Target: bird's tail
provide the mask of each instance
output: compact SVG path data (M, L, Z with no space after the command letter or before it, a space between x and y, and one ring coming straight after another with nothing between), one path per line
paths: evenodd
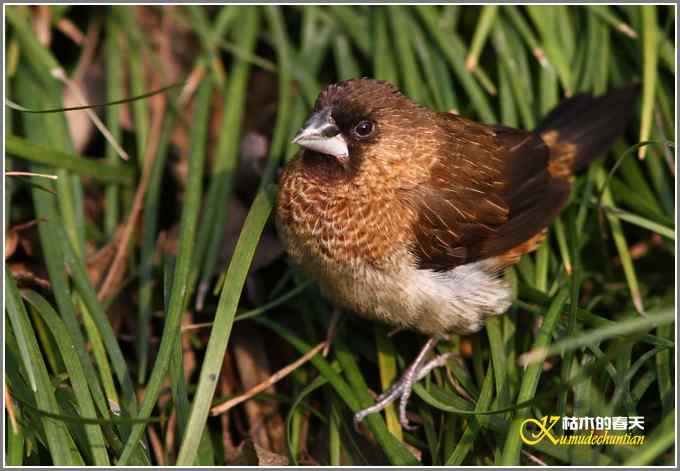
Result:
M623 131L632 117L635 103L641 87L636 84L614 90L604 95L595 97L590 94L578 94L564 101L547 115L535 130L542 138L551 150L550 171L554 176L565 177L585 168L596 157L606 151Z

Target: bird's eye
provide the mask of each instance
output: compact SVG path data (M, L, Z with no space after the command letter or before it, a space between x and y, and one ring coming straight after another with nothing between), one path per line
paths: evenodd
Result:
M365 120L360 122L356 125L354 129L354 133L359 137L364 138L370 136L374 131L374 124L370 121Z

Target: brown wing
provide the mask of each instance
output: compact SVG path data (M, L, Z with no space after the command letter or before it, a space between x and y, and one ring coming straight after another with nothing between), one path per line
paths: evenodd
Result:
M564 205L569 195L570 184L565 180L551 176L548 170L550 152L543 140L534 133L498 126L485 126L451 114L439 114L443 140L438 152L439 160L432 166L430 181L416 192L416 206L419 216L414 228L415 238L412 250L417 258L419 267L442 271L447 271L459 265L500 255L530 239L548 226Z

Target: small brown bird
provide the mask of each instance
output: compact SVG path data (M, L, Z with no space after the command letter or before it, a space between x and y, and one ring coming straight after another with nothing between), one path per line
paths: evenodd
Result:
M437 113L410 100L387 82L361 78L330 85L319 95L310 118L292 141L304 147L282 172L277 204L277 227L283 244L293 261L317 280L324 294L339 307L395 326L419 331L431 337L399 382L377 399L375 405L355 415L356 422L400 397L400 421L408 428L405 410L413 383L433 368L445 364L446 356L424 361L439 340L451 334L478 332L487 316L503 314L511 304L511 292L501 276L504 269L538 246L548 226L564 206L570 193L570 176L603 152L624 129L631 116L637 87L621 88L599 98L584 94L572 97L553 110L533 132L477 123L451 113Z

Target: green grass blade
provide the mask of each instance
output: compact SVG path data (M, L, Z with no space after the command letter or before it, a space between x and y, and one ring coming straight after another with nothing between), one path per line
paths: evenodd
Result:
M520 11L520 6L515 6L505 5L501 10L502 14L507 17L524 41L531 49L531 51L534 56L540 63L543 68L550 67L550 65L541 46L537 37Z
M534 342L534 349L545 348L549 343L560 313L568 295L567 290L561 290L553 300L548 311L545 315L543 322ZM500 464L503 465L515 465L519 464L519 457L522 444L520 438L520 428L522 422L528 412L524 409L515 415L505 439L505 443ZM525 369L522 379L517 401L519 403L529 400L535 395L540 377L543 367L542 363L537 363L531 365Z
M107 182L118 183L131 186L134 172L131 168L123 166L117 167L107 164L103 164L87 158L57 150L53 148L31 142L23 138L8 134L5 138L6 152L34 163L42 164L57 168L69 170L82 175L86 175Z
M209 105L212 94L212 81L208 78L201 83L197 95L196 114L192 131L187 187L182 215L179 245L180 249L172 285L174 286L156 359L145 392L138 416L141 419L148 418L156 402L170 363L170 358L175 347L186 300L186 291L189 278L196 235L196 228L202 195L203 162L204 163ZM132 430L117 464L123 465L128 462L144 430L145 425L135 425Z
M25 431L22 426L18 426L16 431L13 426L9 426L6 430L7 443L6 452L6 466L22 466L23 464L26 441L26 436ZM16 406L14 413L16 417L17 423L23 418ZM6 389L9 386L5 385Z
M607 212L606 216L610 226L615 244L619 254L628 285L632 300L638 312L643 314L644 310L639 285L626 239L622 229L619 217L611 212ZM600 188L604 183L606 178L604 170L599 163L595 163L592 167L596 169L595 178L596 183ZM602 202L607 206L614 206L614 203L611 190L607 187L602 189Z
M373 401L368 393L368 388L355 360L354 356L347 344L345 338L341 336L335 340L336 354L347 378L349 384L356 394L357 403L356 408L352 408L353 412L357 412L358 410L371 405ZM379 414L369 414L364 420L393 465L408 465L417 463L413 456L388 430L385 423Z
M212 177L207 193L207 197L202 220L210 223L202 225L198 237L195 260L195 277L199 274L198 270L202 267L201 273L201 285L206 286L213 275L224 235L224 227L227 217L228 201L231 197L234 175L238 160L239 144L241 140L241 119L245 108L246 88L251 66L247 61L237 58L230 70L225 96L224 107L225 111L212 170ZM235 33L243 50L249 53L253 53L259 26L257 9L249 8L242 10L240 24L236 26Z
M186 433L181 445L177 460L177 465L191 465L195 460L199 442L206 422L220 371L241 292L257 243L272 210L273 198L268 186L277 162L285 150L288 113L290 101L286 92L290 83L288 42L283 27L280 9L269 6L266 10L270 25L273 28L278 47L277 51L280 68L279 85L281 92L276 126L270 149L269 161L263 175L258 193L245 221L228 268L200 375L197 389L194 398Z
M329 6L329 11L340 25L344 28L362 53L368 55L370 51L368 36L366 35L367 27L367 21L365 17L361 15L357 15L355 11L356 6Z
M61 245L54 235L67 225L59 211L53 194L47 193L38 186L33 186L32 196L36 217L43 222L38 225L41 247L47 270L59 311L76 346L81 363L87 374L90 389L100 414L105 417L109 415L109 405L88 354L80 324L77 318L73 301L64 269L64 256ZM56 119L32 114L23 114L23 118L26 135L31 141L42 144L50 142L49 129ZM35 82L31 82L29 70L20 66L17 75L17 94L23 101L31 106L40 107L43 103ZM46 167L32 164L31 169L39 173L47 173ZM62 169L57 171L61 178L70 178L67 172ZM70 234L76 239L75 228L71 227Z
M408 17L408 28L411 33L413 45L422 68L424 77L430 91L433 99L429 106L440 111L449 111L453 106L452 100L447 96L450 96L450 90L453 86L448 71L444 72L441 70L442 65L445 71L446 66L438 51L431 49L430 44L420 26L417 22ZM440 66L436 63L441 62Z
M25 312L25 307L19 305L20 299L14 296L7 297L7 313L16 338L21 360L22 360L28 379L31 390L35 393L38 387L35 368L32 362L30 346L29 342L32 340L28 337L32 333L25 329L25 322L22 322L22 315L27 315ZM6 274L6 279L10 275Z
M482 7L473 37L471 43L470 49L467 57L465 63L467 70L472 72L477 68L479 57L490 32L498 12L498 5L488 5Z
M6 17L13 28L23 51L22 56L26 58L36 70L42 72L42 77L43 83L50 82L54 83L54 79L49 78L52 71L62 68L50 52L39 42L37 37L33 32L26 15L27 11L21 11L21 7L17 6L13 6L5 10Z
M202 367L197 389L194 397L190 416L177 460L177 465L191 465L195 459L201 435L206 422L223 360L240 295L259 237L272 209L272 195L261 191L253 204L245 222L226 276Z
M54 388L51 382L33 330L24 305L14 280L6 271L5 276L5 283L7 298L7 309L15 323L20 326L20 330L25 346L26 353L21 352L25 370L33 372L35 387L33 392L37 405L43 409L59 414L59 408L54 395ZM64 424L43 418L42 423L45 433L49 450L54 464L65 466L83 464L77 450L71 448L70 433Z
M446 466L460 466L470 451L478 435L481 428L479 423L483 420L481 416L472 418L469 424L455 448L453 452L446 460ZM493 388L494 369L490 364L481 389L480 395L475 406L475 412L482 412L486 410L490 404L493 394L494 386Z
M624 464L626 466L645 466L650 465L664 452L675 444L675 409L667 414L658 426L647 438L647 443L628 459ZM673 463L672 456L669 461L662 464L669 465Z
M122 60L120 39L121 39L120 31L115 17L111 15L107 20L106 25L107 31L105 47L107 77L106 82L107 100L111 101L121 98L123 94L122 85ZM117 185L111 184L106 187L105 204L104 230L109 237L113 235L118 225L120 218L120 190ZM119 106L107 106L105 110L106 120L106 125L114 142L120 142L122 134L119 118ZM120 158L115 148L109 142L106 147L106 161L113 167L118 167L120 163Z
M88 389L86 377L77 355L74 351L74 344L65 325L58 315L45 299L36 292L26 290L21 293L25 300L33 306L47 325L58 346L61 357L67 370L74 393L78 402L79 413L87 417L96 417L96 410ZM93 465L106 466L110 464L106 448L106 443L101 429L97 424L85 425L91 454L94 460Z
M112 7L114 17L121 23L121 27L126 30L127 59L129 66L129 77L130 91L133 96L140 96L146 91L144 74L142 49L138 43L138 38L141 37L140 26L135 20L133 11L130 7L118 6ZM147 100L135 100L131 105L135 129L136 155L140 172L143 168L144 160L150 127L150 112Z
M375 343L377 352L381 386L383 392L387 391L397 379L396 349L392 340L387 335L388 332L386 326L377 324L374 328ZM395 437L401 441L403 437L401 425L398 418L394 404L390 404L385 410L385 419L388 429Z
M311 393L328 382L326 378L322 376L319 376L301 390L292 405L286 419L286 429L288 449L288 456L294 466L298 466L297 457L298 451L290 439L292 425L294 416L299 404Z
M655 91L657 80L658 71L657 66L658 57L657 34L657 14L655 5L647 5L641 8L643 23L642 37L643 47L643 56L642 105L640 129L640 135L639 140L643 142L648 140L651 134L654 106ZM647 146L639 147L638 154L638 158L644 158L647 152Z
M467 71L464 64L464 45L458 36L453 32L446 32L439 28L437 22L437 10L431 6L419 5L415 7L430 34L444 54L444 55L449 62L462 86L467 92L476 112L483 121L489 123L493 123L497 121L495 115L490 106L486 96L478 84Z
M643 217L618 208L607 206L601 206L602 209L609 213L615 214L619 219L649 230L671 240L675 240L675 232L674 228L668 227Z
M498 317L493 317L488 319L485 326L487 335L489 342L493 367L496 392L498 400L498 406L504 406L505 397L505 389L507 377L507 366L506 347L503 341L501 329L502 318Z
M362 394L361 403L368 404L371 400L364 382L364 390L357 389L353 383L351 387L333 367L319 354L313 357L310 361L328 381L336 391L338 396L342 399L352 412L357 412L362 408L357 394ZM388 431L382 418L376 414L371 414L365 420L367 425L389 457L392 464L414 465L418 463L414 456L393 436ZM256 322L275 331L298 351L303 354L313 347L295 335L291 331L275 322L260 316ZM345 364L353 369L349 374L359 385L363 380L351 353L347 351L344 345L338 344L345 354L343 358ZM340 361L342 367L344 362Z
M670 355L673 350L669 348L659 352L655 357L655 361L659 391L659 397L664 412L668 412L672 406L672 402L674 387L674 381L672 375L674 368ZM665 325L657 328L657 335L662 338L666 338L671 342L673 337L673 329L671 325Z
M524 128L532 130L535 126L535 121L531 96L527 91L528 89L525 78L525 73L522 69L526 66L526 55L521 46L519 39L513 31L507 27L504 21L498 20L495 23L492 39L493 44L497 54L500 58L501 63L513 94L514 100L521 116Z
M637 38L637 33L626 23L617 17L615 13L612 10L612 6L606 5L589 5L588 7L599 19L603 21L611 27L620 32L633 39Z
M162 188L161 184L169 149L171 134L177 118L174 108L170 107L164 119L161 132L144 202L144 219L142 225L142 232L141 253L139 261L139 277L138 322L137 327L138 331L137 352L139 360L139 366L137 377L139 383L143 383L147 375L150 328L150 323L152 312L153 284L153 262L156 249L158 222Z
M133 384L130 375L127 363L112 327L101 303L98 299L82 261L77 255L71 246L63 230L57 228L53 236L61 242L61 248L64 255L64 268L68 268L77 290L89 312L101 336L114 369L117 378L123 389L124 401L123 407L129 410L132 414L136 413L136 398Z
M373 48L375 52L373 58L373 72L376 79L389 81L396 84L398 77L393 57L388 30L386 14L386 9L381 8L371 9L371 14L373 41Z
M403 87L407 95L417 102L427 104L428 102L424 89L421 85L423 81L420 71L416 63L413 47L409 36L402 32L409 30L408 17L404 7L400 6L389 6L388 11L391 27L392 35L396 48L396 55L400 68L400 76L403 81Z
M571 72L567 52L563 47L555 33L558 27L558 16L559 12L552 7L546 6L531 5L526 7L529 16L533 22L541 37L546 56L556 71L566 95L570 96L573 90Z
M344 80L361 76L360 75L360 69L352 53L351 46L347 38L343 35L338 35L333 42L333 47L334 55L338 70L338 79Z
M335 401L333 401L330 406L331 408L329 426L329 466L341 466L341 460L342 444L340 432L341 422L341 418L338 409L335 405Z
M612 338L616 338L640 332L646 332L656 327L668 324L674 322L674 311L671 309L666 309L656 313L649 313L643 317L637 317L625 320L621 320L610 326L604 327L588 332L583 332L577 337L566 338L549 346L536 346L529 352L520 357L519 362L525 365L534 365L541 362L550 355L562 354L592 344L597 344L602 341Z

